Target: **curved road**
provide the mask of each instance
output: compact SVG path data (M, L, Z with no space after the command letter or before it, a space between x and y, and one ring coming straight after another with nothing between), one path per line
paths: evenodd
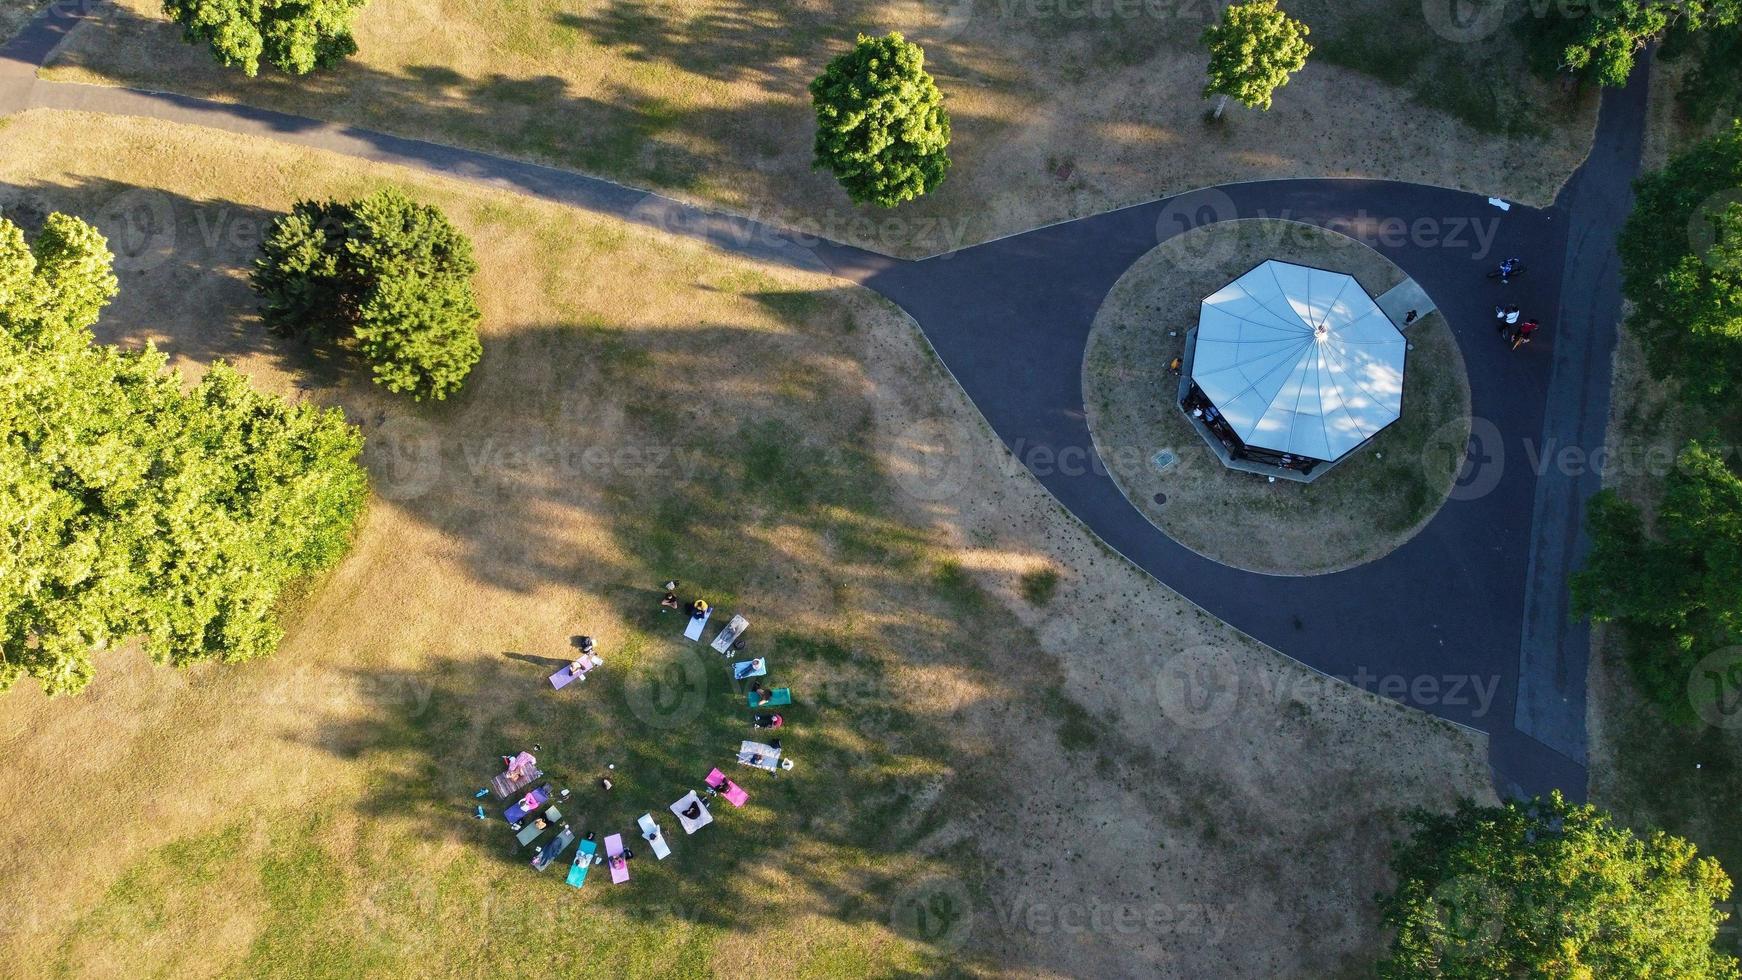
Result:
M1567 615L1565 579L1581 555L1579 509L1599 478L1583 461L1601 448L1608 407L1611 353L1620 307L1613 242L1629 207L1644 118L1644 71L1625 89L1606 92L1594 151L1551 209L1496 208L1476 194L1398 182L1302 179L1229 185L1055 225L922 261L903 261L701 209L596 178L471 151L257 109L159 93L41 81L34 74L82 13L56 4L0 49L0 115L39 106L155 118L248 133L505 187L706 240L735 252L841 276L875 290L907 309L1010 451L1074 514L1120 553L1209 612L1313 668L1489 734L1496 786L1504 795L1560 790L1584 799L1586 627ZM1332 227L1375 246L1425 288L1451 323L1467 362L1475 421L1470 462L1455 494L1417 537L1387 557L1337 574L1298 578L1267 576L1222 566L1176 544L1134 509L1102 469L1085 422L1080 374L1089 328L1105 294L1135 259L1171 236L1212 221L1268 215ZM1541 340L1515 355L1494 337L1491 304L1503 294L1546 323ZM1506 288L1483 278L1507 254L1525 257L1530 272Z

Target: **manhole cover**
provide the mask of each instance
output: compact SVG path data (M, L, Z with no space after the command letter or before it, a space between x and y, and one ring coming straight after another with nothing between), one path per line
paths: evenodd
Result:
M1174 466L1177 461L1177 455L1170 449L1163 449L1152 455L1152 464L1158 472L1165 472Z
M1165 504L1167 500L1167 494L1158 492L1153 497L1154 502L1159 505Z

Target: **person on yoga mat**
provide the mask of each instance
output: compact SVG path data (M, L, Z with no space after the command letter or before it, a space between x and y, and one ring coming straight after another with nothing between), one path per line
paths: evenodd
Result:
M757 705L766 705L772 698L771 692L764 688L760 682L752 683L751 690L751 694L755 697Z
M691 820L700 819L702 808L699 800L692 802L682 813L685 818Z
M707 615L710 607L704 599L698 598L691 603L690 610L690 615L692 619L702 619Z

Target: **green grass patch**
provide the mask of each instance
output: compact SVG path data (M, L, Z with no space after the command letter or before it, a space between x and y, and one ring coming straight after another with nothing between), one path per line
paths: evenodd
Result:
M1020 589L1023 596L1031 605L1043 606L1049 603L1056 593L1060 580L1058 571L1050 566L1025 572L1020 579Z

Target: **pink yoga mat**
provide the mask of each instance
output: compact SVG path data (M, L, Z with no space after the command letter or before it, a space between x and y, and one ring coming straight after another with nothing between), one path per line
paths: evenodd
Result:
M626 860L619 860L624 848L621 834L613 834L605 837L605 845L607 856L607 863L613 883L622 883L628 881L630 877Z

